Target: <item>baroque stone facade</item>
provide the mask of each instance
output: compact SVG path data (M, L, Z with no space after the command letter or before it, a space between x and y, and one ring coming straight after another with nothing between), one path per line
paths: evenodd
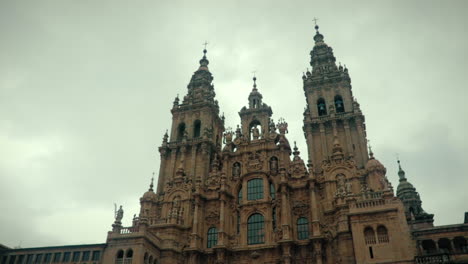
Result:
M211 263L282 263L287 264L324 263L443 263L429 261L461 261L468 259L467 241L468 223L433 228L433 215L424 212L419 194L406 178L405 173L400 166L397 196L386 176L386 169L375 157L367 145L365 119L358 103L352 94L351 81L347 68L336 64L332 48L327 45L316 27L315 44L310 54L312 70L306 72L302 78L306 104L303 127L308 153L304 159L297 147L288 140L288 124L283 118L275 123L272 119L272 108L264 102L254 77L252 90L248 97L249 105L240 110L240 125L234 130L224 128L224 117L220 115L205 50L198 69L193 75L188 85L188 93L181 99L176 97L172 109L172 128L165 134L159 150L161 162L156 190L151 182L150 188L140 199L141 209L131 227L121 227L122 211L117 211L113 229L109 232L102 257L102 263ZM6 249L3 263L7 263L15 251Z

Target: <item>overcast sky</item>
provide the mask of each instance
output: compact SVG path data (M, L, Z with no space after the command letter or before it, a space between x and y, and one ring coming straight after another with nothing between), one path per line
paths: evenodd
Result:
M468 161L467 125L468 25L468 1L209 1L102 1L82 0L32 1L2 0L0 7L0 243L12 247L20 245L24 247L104 242L113 221L114 202L124 206L124 225L130 225L132 216L139 211L139 198L148 188L152 172L159 169L158 147L166 129L170 128L170 109L176 94L185 95L186 87L202 56L203 42L208 41L208 57L221 110L225 113L227 126L234 127L239 123L238 111L245 105L252 86L252 71L257 70L257 83L266 103L272 106L275 120L283 116L289 124L289 141L297 140L303 157L307 157L302 128L302 113L305 103L302 87L302 73L309 65L309 53L313 46L313 17L317 17L325 42L333 47L336 58L349 68L354 93L366 117L367 133L376 156L387 168L387 176L396 188L398 183L396 153L400 156L408 179L419 190L425 211L435 214L435 225L461 223L468 205L466 165Z

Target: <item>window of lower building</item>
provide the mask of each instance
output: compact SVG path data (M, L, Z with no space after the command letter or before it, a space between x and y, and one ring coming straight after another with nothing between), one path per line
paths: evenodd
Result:
M15 264L16 259L16 255L10 255L9 264Z
M43 255L41 254L37 254L35 259L35 263L41 263L42 261Z
M99 261L100 259L100 253L102 252L98 251L93 251L92 256L92 261Z
M247 195L247 199L250 200L255 200L262 199L263 197L263 179L259 178L255 178L248 181L247 186L247 191L248 191Z
M25 255L19 255L18 260L18 264L23 264L25 259Z
M71 255L71 252L65 252L63 256L63 261L61 262L70 262L71 258L70 259Z
M33 263L33 259L34 255L33 254L29 254L27 255L27 259L26 263L28 264L32 264Z
M52 259L52 254L50 253L46 253L44 259L44 263L51 263Z
M73 254L72 261L74 262L78 262L80 259L80 253L82 252L73 252Z
M248 232L247 237L248 243L249 245L258 244L263 244L265 241L264 216L260 214L257 213L252 215L248 218Z
M84 251L82 257L82 261L88 261L90 258L90 251Z
M54 254L53 262L55 263L60 262L61 254L60 252Z

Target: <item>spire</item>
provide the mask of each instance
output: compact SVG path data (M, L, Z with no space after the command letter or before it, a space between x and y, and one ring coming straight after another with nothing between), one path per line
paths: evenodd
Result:
M372 150L371 143L370 145L370 140L368 140L368 145L369 157L370 155L369 159L374 159L374 154Z
M398 174L400 179L400 181L406 181L405 172L401 167L400 160L398 159L397 161L399 168Z

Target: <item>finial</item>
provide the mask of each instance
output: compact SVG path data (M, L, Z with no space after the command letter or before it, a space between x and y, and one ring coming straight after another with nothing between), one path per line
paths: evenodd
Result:
M206 54L207 52L206 47L208 43L206 40L204 44L203 42L204 48L203 52L204 54L204 58L206 58Z
M153 188L154 184L153 186L154 177L155 173L153 171L150 185L149 191L154 191Z
M207 70L207 66L209 63L209 62L206 57L207 50L206 49L206 45L209 43L205 41L205 43L203 43L204 47L203 53L203 57L200 61L200 68L204 67L205 70Z
M316 31L318 32L319 26L317 24L318 19L314 17L313 21L314 21Z
M405 172L401 167L401 165L399 157L397 155L397 161L399 168L398 174L400 179L400 181L402 181L406 180L405 176Z
M257 89L256 86L257 88L256 82L256 78L254 73L253 82L254 82L253 85L253 90L257 90Z
M371 159L375 158L374 157L374 156L371 145L370 144L370 140L367 140L368 144L369 154Z

